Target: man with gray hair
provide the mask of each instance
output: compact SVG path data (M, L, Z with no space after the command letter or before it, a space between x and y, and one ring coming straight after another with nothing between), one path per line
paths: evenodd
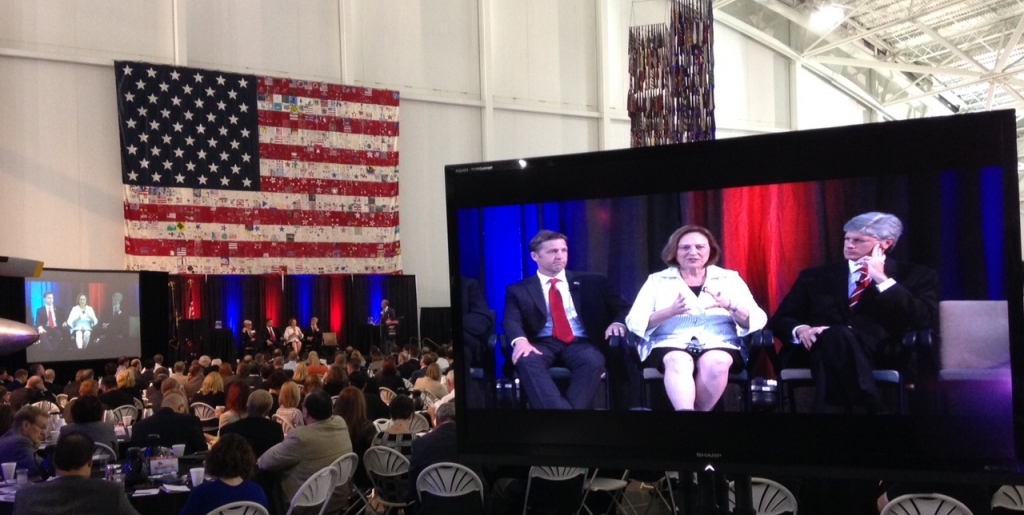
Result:
M244 437L250 444L257 459L270 448L284 440L282 425L268 417L273 404L273 397L265 390L254 390L249 396L246 408L247 416L241 419L223 426L220 431L221 435L233 433Z
M437 406L435 414L435 427L427 434L412 441L412 451L409 468L409 489L410 501L416 496L415 480L426 467L442 462L450 462L459 463L456 442L456 408L454 402L447 402ZM452 510L454 514L460 510ZM477 470L478 476L481 472Z
M814 410L823 413L828 405L840 405L848 412L860 404L870 413L885 411L877 395L873 373L876 365L892 366L883 360L887 346L896 343L906 331L931 328L937 319L939 285L936 271L923 266L886 259L902 234L902 224L896 216L887 213L869 212L854 217L844 227L843 262L807 269L801 273L767 325L776 336L787 343L780 359L782 368L799 367L810 368L815 387Z

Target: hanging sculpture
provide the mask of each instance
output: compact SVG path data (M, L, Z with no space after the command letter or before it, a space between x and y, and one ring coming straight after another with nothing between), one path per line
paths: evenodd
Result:
M631 27L629 35L629 63L630 83L627 106L631 122L631 147L637 147L715 139L713 83L713 25L711 0L671 0L669 24L644 25Z

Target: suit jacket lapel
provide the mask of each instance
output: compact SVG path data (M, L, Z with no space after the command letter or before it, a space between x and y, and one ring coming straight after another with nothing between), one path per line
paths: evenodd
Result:
M527 284L527 289L532 300L540 313L547 316L547 308L543 293L543 289L541 283L541 279L535 274Z

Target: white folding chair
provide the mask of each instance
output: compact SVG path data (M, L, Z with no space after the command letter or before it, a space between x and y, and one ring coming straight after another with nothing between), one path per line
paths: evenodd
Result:
M49 401L39 401L35 403L31 404L31 406L38 408L42 410L48 414L60 413L60 410L57 405Z
M972 515L971 511L961 502L951 497L936 493L927 494L911 494L903 495L891 500L882 510L880 515L915 515L927 513L931 514L954 515Z
M62 410L65 408L69 400L68 395L63 393L56 396L56 403L58 407Z
M142 413L145 409L145 405L143 401L137 398L135 398L134 400L133 398L135 408L136 408L139 413Z
M373 421L373 424L377 432L381 432L385 431L390 427L391 423L390 419L381 418Z
M1004 485L997 490L993 496L991 502L991 509L1002 508L1014 511L1024 511L1024 486Z
M327 502L333 491L337 474L337 469L331 466L327 466L309 477L297 491L291 501L286 515L291 515L297 507L302 508L321 506L320 515L326 510Z
M200 402L191 403L191 409L194 415L195 415L202 420L218 419L215 409L207 404Z
M526 491L524 496L523 515L527 515L530 504L530 491L534 478L549 481L568 481L582 475L585 482L588 469L583 468L565 467L544 467L532 466L529 472ZM574 500L565 500L565 506L570 504L577 506L581 503L584 495L583 490L579 489L579 498Z
M382 401L387 405L389 405L392 399L396 398L396 393L390 389L385 387L380 387L379 390Z
M102 458L105 458L109 461L115 461L117 458L116 452L109 446L105 444L98 442L94 442L94 456L98 456Z
M438 399L439 398L424 389L421 393L421 397L423 402L423 406L426 407L430 406L437 402Z
M339 396L335 395L336 396L331 396L331 403L333 407L337 402L337 400Z
M586 504L587 497L592 493L605 492L611 497L612 502L608 509L607 513L611 512L613 506L617 508L617 512L626 513L626 507L622 503L624 496L625 490L628 485L628 480L629 470L625 471L621 479L617 479L598 476L599 469L595 469L593 474L584 486L585 490L583 498L581 502L581 509L585 510L588 514L593 515L593 513ZM636 515L637 513L635 508L629 503L629 509Z
M117 424L122 422L124 416L129 416L132 424L133 424L137 421L139 412L133 405L123 405L109 410L114 418L114 423Z
M238 501L221 506L210 512L206 515L269 515L268 510L263 506L257 503L249 501Z
M774 515L789 512L796 515L797 511L797 502L795 496L784 486L770 479L755 477L751 477L752 503L756 515ZM734 510L736 505L735 486L734 482L729 482L729 501L730 511Z
M325 503L325 510L330 503L334 495L340 493L337 491L350 482L358 464L358 454L351 452L341 456L330 464L329 467L334 468L336 473L335 478L335 484L331 494ZM365 501L361 492L354 488L361 498Z
M275 413L272 418L275 422L279 423L282 427L283 435L287 436L294 427L292 423L288 420Z
M375 446L369 448L364 454L364 466L374 488L375 497L378 502L387 508L386 514L397 508L404 508L411 504L405 501L408 484L407 477L409 469L409 460L399 452L385 446Z
M427 467L419 475L416 480L417 497L422 504L424 492L442 498L457 497L470 494L476 491L480 493L481 514L485 508L484 489L481 479L470 469L460 464L445 462L440 462Z
M411 421L409 427L409 432L414 434L422 432L429 431L431 427L429 422L424 416L419 413L414 412L411 418Z

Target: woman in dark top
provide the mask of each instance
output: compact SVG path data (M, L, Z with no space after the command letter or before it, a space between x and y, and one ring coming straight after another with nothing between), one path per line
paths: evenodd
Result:
M257 484L247 480L254 468L256 459L251 447L244 437L235 434L228 434L222 436L210 451L206 461L206 475L217 479L194 486L180 515L205 515L226 504L241 501L255 502L268 509L268 500L262 488Z
M362 391L357 388L350 386L342 390L335 403L333 413L345 419L351 441L353 450L360 458L353 480L357 486L364 487L369 486L370 482L366 474L362 458L366 451L371 445L376 430L371 421L367 418L365 398Z
M91 396L79 397L71 407L74 422L61 428L59 434L80 433L85 434L92 438L94 442L103 444L111 448L116 456L118 448L116 435L112 424L103 421L104 409L98 397Z
M341 391L348 385L348 376L344 368L338 365L332 365L329 369L323 385L324 391L333 397L340 395Z
M391 402L389 406L390 416L390 426L384 431L378 433L372 438L371 446L385 446L400 452L408 458L412 453L412 441L416 436L409 431L414 411L414 405L412 399L405 395L398 395Z
M407 392L404 380L398 373L394 361L386 360L382 366L380 374L374 378L378 388L387 388L398 394L403 394Z

